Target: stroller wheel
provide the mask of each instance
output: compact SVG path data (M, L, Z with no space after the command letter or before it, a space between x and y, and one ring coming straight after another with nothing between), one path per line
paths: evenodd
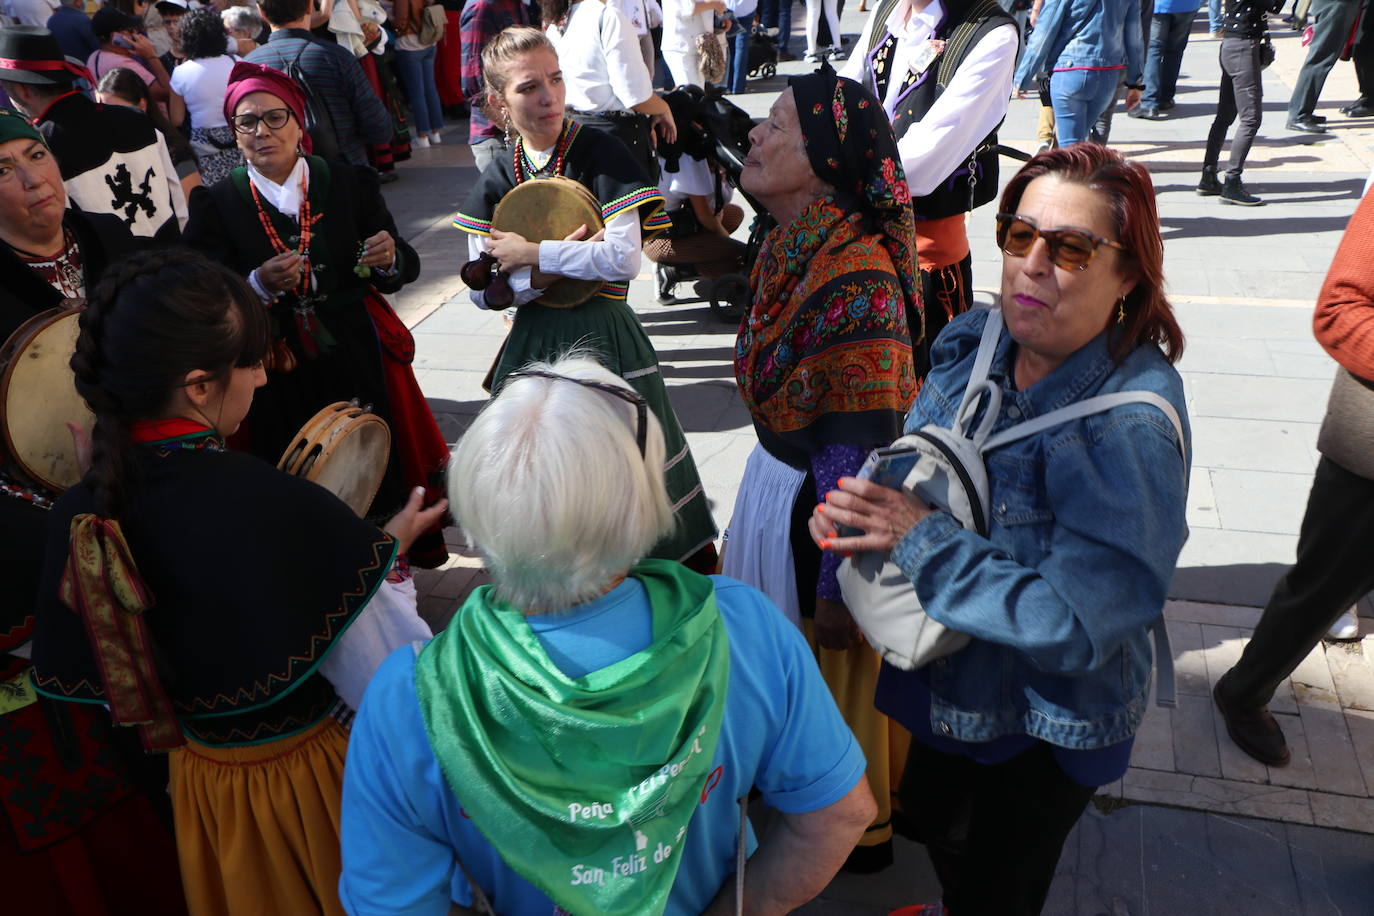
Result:
M772 62L765 63L760 69L762 77L766 79L772 79L776 74L776 65Z
M715 279L710 285L708 290L710 307L717 318L726 323L738 323L747 309L749 297L748 279L741 274L725 274Z

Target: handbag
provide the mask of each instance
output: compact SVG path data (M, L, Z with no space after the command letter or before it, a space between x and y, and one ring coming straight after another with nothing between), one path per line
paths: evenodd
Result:
M437 43L443 39L447 23L447 13L441 4L435 3L425 7L419 24L418 39L421 44L427 47Z
M900 471L900 488L916 495L937 510L947 512L965 528L987 538L990 528L989 486L983 456L990 451L1064 423L1129 403L1148 403L1160 409L1173 424L1181 450L1187 450L1182 425L1175 408L1160 395L1146 391L1126 391L1094 396L991 434L1000 413L1001 388L986 377L1004 324L1000 310L990 310L967 387L951 428L930 424L893 442L892 448L905 451L905 463L892 462ZM911 579L884 552L862 551L842 562L837 576L845 603L867 640L886 662L904 670L912 670L962 649L971 637L948 628L926 615ZM1155 622L1156 659L1161 673L1158 695L1161 705L1173 705L1172 661L1161 615ZM970 430L973 418L984 401L987 407L978 429Z
M1276 52L1270 36L1267 31L1259 40L1258 49L1259 68L1263 70L1273 64L1276 58Z

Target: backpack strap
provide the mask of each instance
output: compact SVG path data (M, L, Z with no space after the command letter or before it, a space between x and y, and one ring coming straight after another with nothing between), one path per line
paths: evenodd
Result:
M978 451L982 453L1000 412L1001 388L987 379L1003 327L1003 319L1000 309L988 309L988 315L966 388L952 428L953 433L961 437L971 439ZM983 395L988 397L987 408L983 420L978 429L970 433L968 427Z
M1010 427L990 437L983 443L982 450L987 452L1035 434L1065 422L1098 413L1130 403L1145 403L1154 406L1163 412L1173 425L1177 439L1176 445L1185 461L1187 460L1187 445L1180 417L1172 404L1156 393L1138 390L1110 393L1081 400L1038 417Z

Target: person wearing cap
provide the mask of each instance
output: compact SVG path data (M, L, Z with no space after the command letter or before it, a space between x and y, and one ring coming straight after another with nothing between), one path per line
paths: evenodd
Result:
M74 87L74 82L79 76L95 86L96 80L86 68L67 62L52 32L35 27L0 28L0 84L18 109L38 126L58 162L69 199L87 213L110 213L119 217L135 238L145 244L176 242L186 213L186 200L166 143L147 116L125 107L98 105Z
M36 624L36 600L53 494L0 470L0 573L6 584L6 599L0 603L0 683L12 686L0 703L0 794L23 803L0 805L0 875L23 877L5 882L6 913L130 912L129 901L137 900L139 913L167 916L185 912L171 832L160 821L154 808L165 805L166 763L143 755L137 746L111 734L108 714L101 706L74 707L63 712L28 689L30 644ZM118 218L69 208L56 161L38 130L16 111L0 108L0 342L38 314L86 297L110 266L130 252L134 241ZM70 870L74 861L91 868L75 881ZM20 396L41 397L43 392L25 390Z
M60 4L46 22L46 26L55 36L65 55L78 60L85 60L100 47L100 43L93 31L90 17L85 13L83 0L61 0Z
M185 59L185 55L180 33L182 19L192 9L188 0L158 0L153 7L161 17L168 34L170 42L170 49L158 56L169 75L175 67ZM226 41L226 51L228 46Z
M158 56L150 40L141 32L141 20L108 5L100 9L92 18L92 29L101 46L85 61L96 82L112 69L123 68L130 69L137 73L148 87L149 95L173 125L179 125L185 117L184 105L172 93L168 68Z

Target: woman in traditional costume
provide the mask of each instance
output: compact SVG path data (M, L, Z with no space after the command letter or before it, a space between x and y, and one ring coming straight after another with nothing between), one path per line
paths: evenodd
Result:
M0 606L0 886L4 886L7 909L17 913L72 914L176 914L184 911L171 832L159 804L167 768L112 737L108 713L97 707L73 707L36 695L30 683L29 643L33 635L46 529L54 494L0 470L0 570L7 594ZM131 252L135 243L121 219L68 208L59 166L38 130L19 113L0 108L0 339L8 338L27 320L49 310L81 303L111 262Z
M243 274L273 315L274 339L267 358L268 382L247 421L247 434L234 443L275 464L303 424L329 403L357 399L388 421L392 432L392 455L387 474L373 504L372 517L386 517L404 502L406 491L418 485L430 487L436 500L448 450L410 369L415 341L381 294L395 292L419 275L419 256L399 235L373 170L310 156L310 137L304 130L304 98L298 86L282 72L240 60L231 72L223 108L247 162L214 186L194 193L184 241ZM418 565L438 566L447 555L438 528L424 538L411 560Z
M741 183L779 222L764 242L751 274L752 302L736 343L735 370L741 396L753 419L759 442L747 463L726 541L723 572L761 589L812 637L820 666L845 717L863 745L879 814L848 864L855 871L875 870L891 862L890 794L905 754L905 734L873 709L880 658L859 633L843 602L837 579L840 557L820 552L807 534L806 519L840 476L856 474L871 449L891 444L917 391L911 345L922 329L908 329L906 314L921 314L910 198L890 125L877 101L857 83L837 77L827 65L817 73L792 78L763 123L754 129Z
M396 558L445 505L421 513L418 492L384 531L358 517L330 492L223 445L249 411L271 340L267 311L239 276L191 251L139 254L108 273L84 314L72 364L78 390L96 414L90 471L52 508L33 654L36 688L55 700L107 705L115 724L135 728L147 752L170 751L170 795L183 883L192 913L343 914L335 890L339 874L338 820L346 737L341 723L383 656L398 645L428 635L428 629L386 583Z
M472 259L488 252L508 274L519 311L492 373L493 392L507 375L532 361L552 359L575 346L590 348L604 366L634 385L658 417L668 441L667 476L678 523L649 555L684 562L707 572L715 566L715 526L688 444L669 401L652 343L626 302L629 283L639 272L642 239L669 226L661 195L622 143L601 131L580 125L565 117L563 81L558 58L547 36L533 27L505 29L483 50L483 73L492 112L515 135L511 155L499 157L485 171L453 220L456 227L470 233L469 246ZM583 183L600 204L605 229L585 239L580 231L562 241L531 242L516 234L492 229L493 210L507 192L530 178L557 174ZM549 308L536 299L558 277L604 280L596 294L576 308ZM473 290L472 300L486 309L486 292Z

